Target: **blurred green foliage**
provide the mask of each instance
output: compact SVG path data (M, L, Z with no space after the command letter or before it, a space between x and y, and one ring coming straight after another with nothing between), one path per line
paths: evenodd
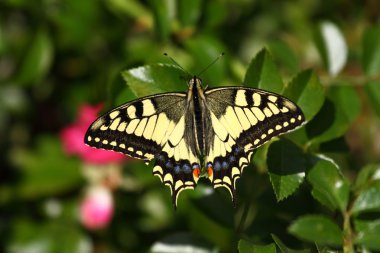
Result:
M217 252L326 252L333 250L372 252L380 251L380 120L380 3L376 1L282 1L216 0L212 1L160 0L139 1L135 0L1 0L0 5L0 158L0 252L7 252ZM308 123L303 127L260 148L238 183L238 201L236 209L232 207L228 193L222 189L212 190L205 180L193 191L186 191L181 195L177 212L172 209L168 190L151 173L151 168L132 160L123 166L122 185L114 191L115 213L110 225L101 231L90 231L80 225L77 212L83 190L88 183L83 177L83 163L77 157L68 157L63 151L58 132L75 119L79 105L105 103L107 109L140 96L166 91L186 91L186 74L164 56L165 51L192 74L198 74L223 51L226 55L201 75L204 84L211 87L227 85L244 85L268 90L283 94L297 103L305 113Z

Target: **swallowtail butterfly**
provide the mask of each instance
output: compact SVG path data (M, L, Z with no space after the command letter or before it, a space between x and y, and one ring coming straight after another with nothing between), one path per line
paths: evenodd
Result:
M236 198L236 182L249 162L253 151L274 137L295 129L305 121L305 117L299 107L288 99L277 94L258 89L239 87L224 87L209 89L204 89L201 84L201 80L195 76L189 80L187 93L164 93L140 98L122 105L106 113L92 123L85 136L85 143L92 147L119 152L148 162L154 160L153 174L159 177L162 182L170 188L174 207L176 207L179 194L184 189L194 189L200 177L204 175L210 180L214 188L219 187L226 187L231 194L234 205Z

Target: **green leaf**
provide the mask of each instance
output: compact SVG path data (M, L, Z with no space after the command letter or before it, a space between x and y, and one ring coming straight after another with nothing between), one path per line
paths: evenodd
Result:
M245 240L241 239L238 244L238 247L239 253L276 253L276 248L275 244L272 243L267 245L256 245L249 242Z
M270 42L269 47L270 51L274 58L280 60L283 65L288 68L293 72L294 72L298 71L299 67L298 59L290 47L285 43L281 41Z
M376 250L380 250L380 221L378 218L377 220L369 221L355 221L356 232L355 243L356 244L362 245L369 248L369 249Z
M369 164L360 170L355 182L355 188L358 190L360 190L360 188L365 188L369 186L375 181L376 181L380 180L380 164Z
M309 142L312 144L326 142L337 138L345 134L350 125L356 118L359 114L361 105L360 100L354 88L348 85L341 85L339 86L330 87L328 94L329 99L324 101L325 103L320 111L306 127L308 134L308 136L313 139Z
M180 90L185 90L187 87L187 80L185 81L181 80L181 77L186 76L184 72L176 66L164 64L157 64L153 65L148 65L123 71L122 75L127 84L132 91L137 97L141 97L154 94L165 92L170 92Z
M362 191L356 199L353 206L352 211L353 214L357 214L365 212L374 211L380 211L380 181L375 181L377 182L372 183L368 188Z
M283 95L290 99L298 105L302 110L306 118L306 121L310 121L317 113L321 108L323 104L324 100L324 91L322 86L319 81L317 76L310 70L306 70L299 73L288 85L285 89Z
M338 209L343 213L346 209L347 205L349 196L349 184L345 178L342 175L339 169L336 164L328 160L322 159L317 162L309 172L307 178L313 188L312 193L313 197L315 198L324 205L332 210Z
M51 66L54 52L53 53L54 48L49 33L44 29L40 29L35 35L23 60L20 71L18 77L16 81L24 85L30 85L38 82L42 80L48 72Z
M190 1L186 0L179 0L178 3L178 17L180 20L183 26L195 26L197 22L201 15L201 9L203 1L199 0L194 0Z
M272 234L271 233L272 238L276 244L279 248L282 253L308 253L311 251L306 249L302 250L295 250L287 247L276 235Z
M267 158L268 169L271 182L278 201L280 201L292 194L299 186L304 180L306 167L306 162L302 150L297 146L291 142L282 138L280 141L277 141L271 144L268 151Z
M282 93L284 85L283 84L282 79L274 63L270 54L266 49L262 49L252 60L248 67L244 80L244 85L249 87L258 88L274 92L280 94Z
M372 107L379 117L380 117L380 82L376 81L374 81L366 83L364 87L370 102L371 102Z
M157 35L161 38L160 39L164 40L168 39L169 36L171 32L172 19L173 21L175 13L172 12L173 8L170 8L175 4L174 0L149 0L149 2L153 11L154 15L154 19L156 30Z
M377 26L370 27L364 34L362 42L362 67L364 71L367 75L372 76L376 75L380 73L380 25L375 25Z
M74 187L78 187L82 179L78 161L75 159L69 159L63 154L60 141L56 138L49 136L40 136L38 140L37 145L34 151L18 154L18 164L22 170L22 179L17 186L17 191L22 197L29 198L34 198L38 197L49 196L67 191Z
M324 244L336 246L341 246L343 241L342 232L336 223L329 218L321 215L308 215L300 218L293 222L289 228L289 232L293 235L303 240L320 244Z
M316 35L316 41L317 47L323 60L326 67L331 75L336 75L342 70L346 63L347 59L348 52L347 45L345 41L344 37L338 27L332 22L324 21L319 26L318 31Z

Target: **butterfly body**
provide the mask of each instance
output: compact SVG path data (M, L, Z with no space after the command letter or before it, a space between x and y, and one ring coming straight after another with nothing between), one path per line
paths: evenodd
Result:
M210 180L214 187L224 187L228 189L235 204L236 196L236 180L240 177L243 170L250 162L250 158L255 149L274 137L297 128L304 122L304 116L301 111L294 103L282 96L262 90L235 86L210 89L203 90L200 79L195 76L190 79L187 93L164 93L138 99L120 106L98 118L89 128L85 137L85 143L93 147L116 151L148 162L154 159L153 174L159 177L162 182L170 188L174 207L176 206L179 193L185 189L194 189L201 175L205 174Z

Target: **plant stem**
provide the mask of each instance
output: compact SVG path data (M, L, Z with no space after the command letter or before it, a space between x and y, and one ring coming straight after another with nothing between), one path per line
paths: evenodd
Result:
M343 215L344 220L343 223L343 252L346 253L354 253L353 238L353 234L351 226L350 217L351 219L351 213L349 209L348 211L344 212Z

